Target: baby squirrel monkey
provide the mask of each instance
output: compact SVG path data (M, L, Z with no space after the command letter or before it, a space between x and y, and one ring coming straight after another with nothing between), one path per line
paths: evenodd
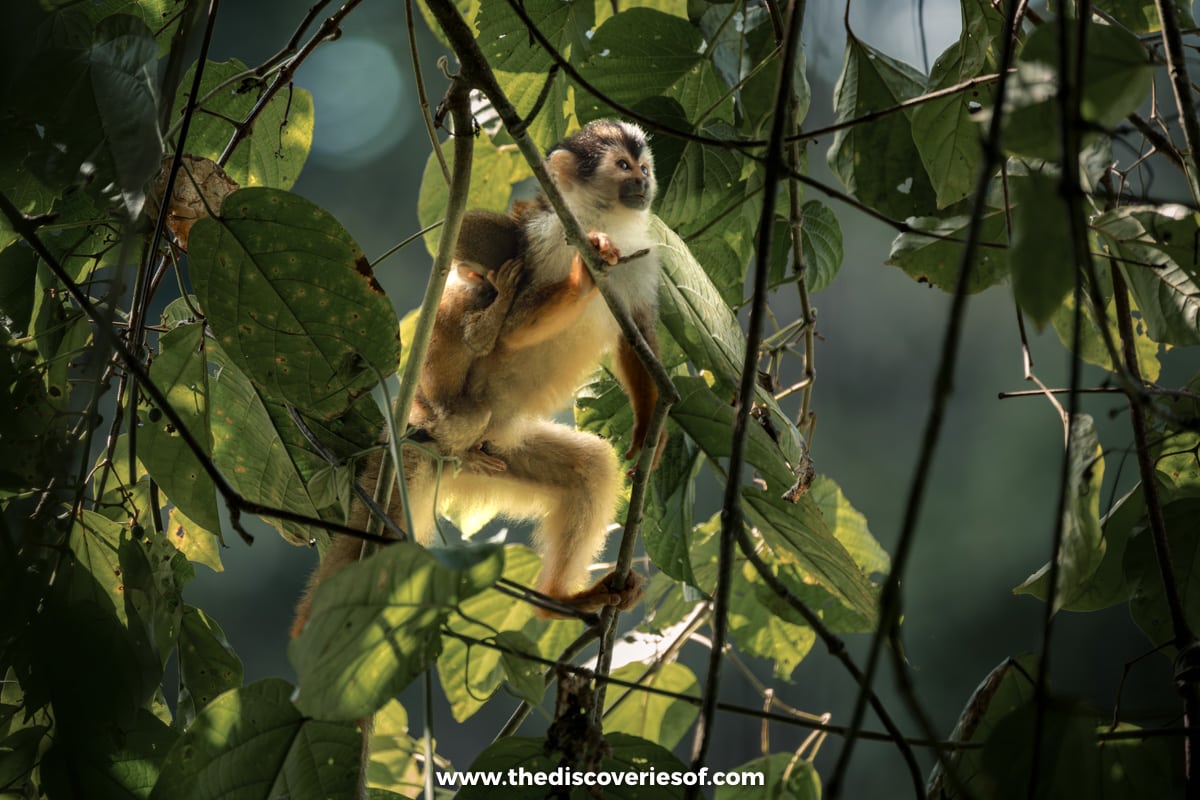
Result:
M456 250L456 265L438 308L434 338L422 372L411 424L427 428L436 450L462 458L464 470L440 474L433 459L412 446L403 448L402 464L416 541L431 543L438 510L452 504L462 514L535 521L534 541L544 560L537 590L571 606L590 611L608 605L630 609L642 595L641 580L634 572L619 591L611 574L581 592L588 566L603 545L623 479L613 448L601 438L548 420L548 415L570 402L577 387L606 353L616 350L614 367L634 406L635 425L629 459L644 445L649 417L657 401L657 388L621 332L578 253L567 243L560 220L544 198L520 207L511 218L469 213ZM628 123L603 120L591 123L550 151L546 165L567 203L605 262L607 284L628 310L654 352L659 265L649 227L655 184L652 156L642 129ZM336 535L297 609L293 635L297 635L308 618L313 591L320 581L360 556L361 541ZM368 463L361 480L370 488L378 477L379 457ZM349 525L366 527L367 509L355 503ZM396 491L387 514L396 521L405 517ZM647 253L621 263L620 254Z

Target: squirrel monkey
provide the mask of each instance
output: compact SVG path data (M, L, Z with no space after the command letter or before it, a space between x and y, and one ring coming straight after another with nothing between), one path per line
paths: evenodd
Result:
M579 255L567 242L559 219L544 197L518 208L509 222L477 217L460 234L455 271L439 305L431 351L423 369L411 424L426 425L436 449L464 457L465 470L440 474L435 461L415 447L404 447L402 460L416 541L432 542L438 509L453 504L461 513L535 521L534 541L544 561L537 590L586 611L605 606L632 607L642 595L641 579L632 572L623 589L615 591L611 574L581 592L588 566L603 545L623 480L615 452L603 438L550 421L547 416L569 402L578 386L605 354L615 351L614 367L634 406L635 423L629 459L644 445L649 417L657 401L657 388L620 330ZM567 203L608 266L605 279L655 351L659 265L650 228L650 206L656 188L652 156L643 130L629 123L605 120L592 122L548 152L546 165ZM293 636L298 634L308 617L313 589L326 577L360 556L362 541L336 535L298 607ZM378 477L379 457L368 463L361 480L370 488ZM348 524L365 528L367 509L356 503ZM397 521L405 516L396 492L387 513ZM518 268L510 257L513 246L520 255ZM647 253L623 262L620 254Z

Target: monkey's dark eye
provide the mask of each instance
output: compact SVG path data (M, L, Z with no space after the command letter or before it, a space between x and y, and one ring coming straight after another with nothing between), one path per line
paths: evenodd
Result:
M629 162L622 158L617 160L617 166L621 169L627 171L631 169Z
M649 177L650 172L649 171L648 167L644 165L641 166L641 171L644 176Z

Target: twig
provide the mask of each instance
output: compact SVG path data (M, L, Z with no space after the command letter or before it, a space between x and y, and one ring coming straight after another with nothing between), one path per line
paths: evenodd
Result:
M1200 127L1200 121L1197 117L1195 102L1190 85L1178 13L1172 0L1154 0L1162 25L1162 36L1169 74L1191 163L1191 170L1184 168L1194 202L1200 203Z
M996 89L994 113L983 146L983 156L966 240L962 253L943 340L939 366L932 387L932 395L917 463L911 483L892 567L882 589L879 627L872 639L861 685L850 722L851 732L861 728L869 694L874 681L885 640L891 640L902 613L901 583L910 559L922 504L953 383L957 353L961 343L969 277L973 268L991 176L1000 159L999 143L1008 75L1015 47L1018 3L1010 4L1005 26L998 72L1001 76ZM852 732L839 755L826 791L829 797L836 798L840 796L856 738ZM906 669L900 653L894 653L896 670Z
M1080 174L1077 157L1081 147L1082 119L1080 109L1082 83L1085 79L1083 58L1090 15L1090 0L1078 0L1074 43L1070 41L1070 32L1065 6L1058 27L1059 64L1058 109L1059 113L1061 160L1060 194L1066 204L1071 246L1075 305L1072 327L1070 386L1073 390L1079 387L1081 378L1081 359L1079 355L1082 325L1083 278L1090 255L1083 206L1080 194ZM1050 701L1048 684L1053 622L1055 617L1062 547L1065 534L1065 517L1073 467L1074 430L1080 396L1073 391L1068 394L1066 438L1060 471L1054 532L1047 578L1047 594L1043 610L1042 637L1034 690L1035 711L1031 763L1028 786L1031 793L1037 790L1040 774L1046 715ZM1104 328L1104 309L1102 305L1097 312Z
M363 539L389 541L381 537L376 537L346 525L316 518L248 500L232 487L212 462L205 449L194 436L162 391L150 378L146 368L113 331L111 321L91 301L78 285L74 282L37 234L35 225L21 213L4 193L0 191L0 210L13 227L39 256L94 325L94 333L104 345L113 349L127 369L139 382L143 390L169 421L222 496L230 513L230 523L247 544L253 543L253 537L243 526L240 519L242 512L317 527L333 532L343 533Z
M713 615L713 641L691 760L692 769L697 770L704 764L711 741L723 653L728 622L734 555L736 539L745 524L741 503L741 474L744 463L750 413L756 387L758 357L764 320L776 197L775 189L781 177L785 156L783 141L789 116L786 112L792 100L793 65L805 9L805 0L790 0L785 18L783 47L768 146L765 159L763 180L764 190L756 248L753 297L746 338L746 347L730 449L729 463L722 510L717 584ZM685 796L691 798L698 796L698 787L690 786Z

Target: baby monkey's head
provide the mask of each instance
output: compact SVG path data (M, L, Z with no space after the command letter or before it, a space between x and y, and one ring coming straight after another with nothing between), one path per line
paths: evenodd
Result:
M598 120L587 124L578 132L554 147L548 155L549 167L560 189L572 204L585 204L597 212L606 213L626 209L638 212L648 210L655 194L656 186L652 154L644 130L631 123L614 120Z

